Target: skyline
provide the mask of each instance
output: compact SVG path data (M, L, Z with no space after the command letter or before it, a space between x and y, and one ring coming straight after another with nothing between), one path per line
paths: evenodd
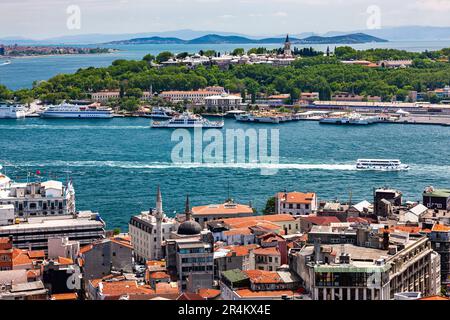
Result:
M307 32L324 33L332 31L348 31L411 25L432 26L449 26L450 0L412 0L408 1L392 0L369 1L365 0L191 0L155 0L151 1L137 0L44 0L38 2L27 0L3 0L0 6L1 17L4 26L0 31L0 37L18 37L41 39L62 36L93 34L115 34L159 32L188 29L195 30L215 30L225 32L247 34L253 36L270 36L288 33L295 34ZM391 9L397 4L398 9Z

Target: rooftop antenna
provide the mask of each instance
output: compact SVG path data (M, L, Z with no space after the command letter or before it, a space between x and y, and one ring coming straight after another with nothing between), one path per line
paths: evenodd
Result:
M350 189L349 194L349 207L353 206L352 205L352 189Z

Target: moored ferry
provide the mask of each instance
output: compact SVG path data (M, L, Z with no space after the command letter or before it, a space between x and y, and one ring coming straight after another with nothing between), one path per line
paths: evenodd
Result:
M223 121L210 121L204 118L199 115L195 115L189 112L182 113L184 114L178 115L167 121L153 121L151 125L152 128L221 128L225 125Z
M0 119L14 119L25 118L26 116L26 108L20 105L15 105L1 104L0 107Z
M356 113L353 113L349 115L339 116L329 116L321 118L319 122L322 124L349 125L368 125L373 124L379 122L379 118L376 116L364 116L360 114Z
M356 165L356 170L364 170L387 171L406 171L410 169L409 165L402 164L400 160L396 159L358 159Z
M52 105L48 107L45 111L41 113L41 117L46 118L83 118L106 119L113 118L113 112L111 108L103 107L95 105L78 105L65 103L58 105Z
M262 114L258 115L249 113L245 113L243 114L239 114L235 115L235 119L240 122L244 122L265 123L272 123L276 124L281 122L281 118L275 115L267 114Z
M153 109L152 107L152 112L144 115L144 117L148 118L157 119L167 120L172 118L175 114L175 112L170 108L158 107L154 107Z

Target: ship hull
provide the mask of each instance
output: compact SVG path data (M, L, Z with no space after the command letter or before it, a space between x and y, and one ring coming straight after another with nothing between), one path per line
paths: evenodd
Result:
M79 113L73 112L75 113L67 113L57 112L45 113L45 112L41 114L42 119L43 118L57 118L62 119L60 118L71 119L109 119L113 118L113 114L97 113L99 114L93 113L86 113L88 114Z

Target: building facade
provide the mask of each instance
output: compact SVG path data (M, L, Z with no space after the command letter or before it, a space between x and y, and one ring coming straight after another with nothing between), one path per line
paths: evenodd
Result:
M275 214L289 214L294 216L305 215L309 215L317 210L317 198L315 193L287 192L281 192L276 194L275 199Z
M143 262L150 260L157 260L161 259L163 255L162 242L170 238L171 234L177 229L177 222L173 219L168 218L163 211L162 206L162 195L159 187L158 187L156 203L156 209L152 209L147 212L143 212L139 215L131 218L129 224L129 233L131 237L131 242L134 249L134 253L136 261Z

